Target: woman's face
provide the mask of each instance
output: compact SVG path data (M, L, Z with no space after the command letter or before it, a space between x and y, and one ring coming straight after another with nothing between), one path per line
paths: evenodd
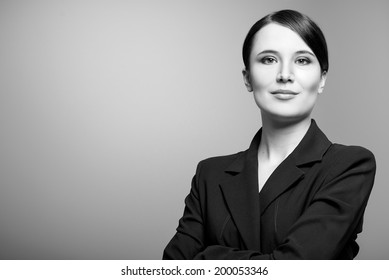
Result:
M324 86L326 75L321 73L320 63L312 51L299 35L290 29L280 25L271 23L265 26L254 35L252 48L250 56L250 70L243 70L244 80L248 90L253 92L256 103L260 108L263 117L269 117L278 120L300 120L309 117L317 99Z

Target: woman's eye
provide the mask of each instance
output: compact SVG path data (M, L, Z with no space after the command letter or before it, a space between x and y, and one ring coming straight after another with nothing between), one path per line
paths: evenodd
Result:
M302 65L306 65L310 63L310 60L307 58L298 58L296 61L297 64Z
M272 64L277 62L275 58L273 57L265 57L261 59L261 62L265 64Z

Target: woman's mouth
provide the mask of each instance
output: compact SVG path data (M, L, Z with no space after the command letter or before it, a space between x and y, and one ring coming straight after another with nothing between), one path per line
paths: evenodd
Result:
M291 90L277 89L279 90L270 91L271 94L276 98L282 100L288 100L294 98L297 94L298 96L299 92L296 92Z

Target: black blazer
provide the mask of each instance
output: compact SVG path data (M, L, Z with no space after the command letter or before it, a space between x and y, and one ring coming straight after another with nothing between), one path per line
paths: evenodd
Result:
M261 129L255 136L248 150L233 155L211 158L200 162L192 182L192 188L185 200L186 206L175 235L165 249L163 255L163 259L352 259L357 255L359 247L355 241L362 228L363 215L373 185L376 167L373 153L361 147L332 144L312 120L309 130L294 151L278 166L258 194L257 150L261 139Z

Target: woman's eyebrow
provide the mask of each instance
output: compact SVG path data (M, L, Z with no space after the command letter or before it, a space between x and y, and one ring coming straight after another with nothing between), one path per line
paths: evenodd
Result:
M297 51L296 54L308 54L314 57L315 57L314 53L310 52L312 51L304 50L299 50L301 51Z
M258 56L265 53L278 54L280 53L274 50L264 50L260 52L256 55Z
M268 49L269 50L264 50L258 53L257 56L264 54L269 54L267 53L278 55L279 53L279 52L274 50ZM304 50L298 50L300 51L296 51L295 54L299 55L300 54L308 54L314 57L315 57L314 53L310 52L312 51Z

